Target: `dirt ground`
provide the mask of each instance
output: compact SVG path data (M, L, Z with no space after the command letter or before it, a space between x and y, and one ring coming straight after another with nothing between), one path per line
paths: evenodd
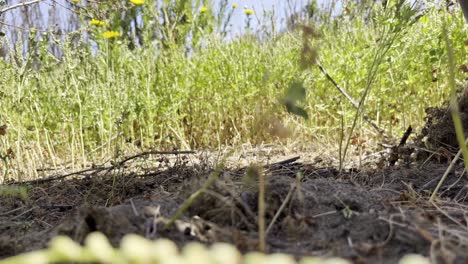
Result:
M209 244L218 241L233 243L244 252L258 250L258 196L257 179L249 178L249 167L242 165L257 161L261 166L255 170L264 173L266 180L266 195L267 251L289 253L299 257L308 255L337 256L349 259L356 263L395 263L406 253L418 253L430 257L434 263L468 263L468 180L461 164L457 164L444 183L435 202L429 203L429 197L454 156L453 149L456 145L446 133L451 121L445 110L428 110L428 123L416 143L392 148L399 158L397 163L381 158L379 153L365 165L348 168L340 172L334 163L320 157L306 158L310 153L288 154L269 146L243 153L226 164L214 186L204 193L172 227L164 228L164 224L193 192L198 191L219 162L213 154L168 154L160 155L143 153L120 163L94 167L72 175L57 175L53 178L20 184L28 187L29 199L2 196L0 206L0 259L47 246L48 241L57 234L65 234L82 243L89 232L100 231L117 247L124 234L137 233L150 239L169 238L181 245L194 240Z

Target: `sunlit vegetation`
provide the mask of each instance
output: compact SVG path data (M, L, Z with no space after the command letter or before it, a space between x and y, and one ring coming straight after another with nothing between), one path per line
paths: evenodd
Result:
M363 97L362 111L391 137L398 136L410 125L420 127L423 123L426 107L442 105L450 93L447 80L446 51L441 24L445 10L429 7L421 11L405 2L384 6L367 2L361 5L346 1L341 14L331 17L328 10L317 9L312 4L297 16L296 24L307 25L314 30L314 38L308 39L318 57L305 68L301 63L304 42L303 31L281 25L280 32L268 26L268 17L259 18L259 28L272 30L256 34L249 23L257 13L251 9L243 9L233 2L225 1L219 6L200 1L135 1L122 2L98 1L85 6L79 1L71 1L70 6L76 13L81 25L77 30L54 40L53 33L29 29L27 47L11 45L5 37L0 38L2 45L11 49L0 62L1 78L0 125L4 126L0 138L1 169L0 180L42 176L38 169L88 166L90 161L99 162L142 149L185 149L212 148L243 143L279 142L276 126L289 130L289 137L306 142L321 141L337 145L344 134L351 137L355 147L365 147L364 142L380 134L359 115L352 131L356 110L318 68L316 62L358 103ZM461 12L448 13L448 31L453 43L456 79L460 88L466 77L466 41L467 31ZM306 100L299 102L307 114L307 119L288 113L282 99L290 85L298 80L306 90ZM232 12L243 12L247 34L238 38L226 38ZM60 48L60 56L50 51L51 44Z

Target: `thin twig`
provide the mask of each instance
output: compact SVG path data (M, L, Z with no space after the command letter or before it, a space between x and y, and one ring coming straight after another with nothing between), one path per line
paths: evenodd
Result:
M174 154L172 155L187 154L195 154L195 151L146 151L148 152L143 152L126 158L119 162L118 164L121 165L131 160L141 157L151 155L169 155Z
M266 245L265 218L265 213L266 209L265 200L265 184L266 186L265 178L265 174L264 172L260 170L256 170L258 174L259 183L258 184L259 191L258 196L258 227L259 247L259 251L265 253L266 249Z
M455 156L449 165L439 182L430 197L429 202L433 202L437 194L443 183L447 177L450 172L451 172L457 161L460 157L462 153L462 149L460 147L460 149ZM468 143L468 137L465 141L465 145L466 144Z
M104 167L90 168L82 170L61 175L51 176L39 179L16 182L7 183L9 184L7 185L13 185L34 184L38 184L57 180L64 179L64 178L76 175L80 175L89 172L97 172L105 170L116 166L111 166L109 167Z
M295 157L284 160L277 162L265 165L264 167L267 168L272 167L276 167L281 165L285 165L291 163L292 163L300 159L300 156L295 156Z
M134 201L133 203L133 198L131 198L130 201L133 212L135 216L139 217L140 215L138 211L135 206Z
M363 117L365 121L369 123L380 135L385 135L385 131L375 124L373 120L368 116L364 113L362 109L356 101L341 87L340 86L329 74L319 62L317 62L317 66L318 66L320 70L325 76L335 87L352 105Z
M42 209L51 210L55 210L64 211L73 209L76 206L72 205L62 204L63 205L57 204L53 204L51 205L40 205L38 206Z
M464 225L456 219L451 216L445 211L443 210L439 207L433 202L431 200L431 204L441 213L446 217L456 224L457 225L464 229L467 227Z
M39 206L35 206L21 213L20 214L13 217L8 220L12 221L32 211L39 208Z
M32 180L18 182L14 182L8 183L8 185L23 184L38 184L58 180L66 178L72 176L77 175L81 175L85 173L92 172L91 174L95 174L99 172L106 171L110 171L117 168L121 167L127 162L134 159L145 156L150 155L168 155L172 154L176 155L181 154L191 154L196 153L193 151L146 151L148 152L143 152L126 158L121 161L114 164L110 166L97 166L78 171L65 174L61 175L49 176L44 178Z
M33 0L29 2L25 2L9 6L2 9L0 9L0 14L2 14L10 10L15 9L21 7L23 7L34 4L44 1L45 0Z
M255 222L255 224L258 220L256 216L248 205L241 199L235 195L235 193L230 189L226 187L226 188L223 189L226 190L236 202L240 204L241 207L245 210L246 214L250 216Z
M0 216L4 216L8 215L17 211L19 211L25 208L24 207L23 205L22 207L16 208L12 210L2 213L0 213Z
M274 225L279 216L282 212L285 207L291 198L292 195L295 189L295 185L292 185L286 197L276 213L270 223L265 232L265 236L267 236L269 232Z
M116 135L115 135L109 139L104 143L94 149L89 152L88 151L88 155L89 155L99 150L105 146L109 144L113 141L118 138L124 134L123 132L120 132Z
M225 197L215 191L205 190L205 193L212 196L216 198L222 202L227 206L229 206L237 213L241 220L245 224L252 230L256 229L255 228L255 225L248 221L248 220L245 214L238 208L234 205L228 201L226 201Z

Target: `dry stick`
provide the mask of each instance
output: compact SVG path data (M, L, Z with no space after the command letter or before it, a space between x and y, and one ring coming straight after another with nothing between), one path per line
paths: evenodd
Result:
M9 219L11 221L12 221L32 211L39 208L39 206L35 206L31 208Z
M295 185L292 185L286 197L278 210L267 228L265 232L265 236L267 236L269 232L274 225L277 219L283 210L284 208L291 198L292 195L295 189Z
M467 228L466 227L465 225L460 222L456 219L451 216L445 211L443 210L439 207L433 202L430 203L441 213L450 220L454 222L455 224L459 226L463 229Z
M168 155L172 154L176 155L181 154L193 154L196 152L192 151L146 151L148 152L143 152L126 158L118 163L120 165L122 165L128 161L130 161L130 160L144 156L151 155Z
M37 3L44 1L45 0L32 0L34 1L26 2L25 2L9 6L4 8L0 10L0 14L1 14L13 9L26 6Z
M130 201L133 212L135 216L139 217L140 214L139 213L135 206L134 201L133 203L133 198L130 198Z
M259 171L259 180L258 187L259 185L258 204L258 224L259 246L259 250L260 252L264 252L266 251L265 230L265 186L265 174L263 171Z
M236 196L234 192L228 188L225 188L225 189L237 203L239 203L241 207L245 210L246 214L250 216L255 222L256 224L258 221L256 216L251 209L243 200Z
M292 163L300 159L300 156L295 156L295 157L284 160L277 162L265 165L264 168L274 167L282 165L286 165L287 164Z
M45 178L33 180L14 182L9 183L6 185L15 185L20 184L18 185L27 184L37 184L44 183L57 180L63 179L70 176L79 175L83 174L87 172L97 172L109 169L110 168L115 167L113 166L109 167L104 167L90 168L78 171L65 174L56 176L49 176Z
M359 104L354 101L352 97L342 88L339 85L329 74L320 63L317 62L317 66L318 66L320 70L325 76L335 87L353 106L363 117L365 121L369 123L380 135L385 135L385 131L375 124L373 120L365 114L359 106Z
M462 153L462 149L460 148L456 155L453 159L444 173L442 177L438 183L431 196L429 200L429 202L433 202L438 192L446 178L451 171L457 161L460 157ZM468 142L468 137L465 141L465 146Z
M392 147L391 149L390 156L388 160L390 165L393 166L394 166L400 157L399 153L401 148L403 148L412 132L412 126L409 126L402 137L399 144L395 147Z
M100 166L86 169L61 175L54 176L50 176L40 179L25 181L8 183L8 185L23 184L36 184L48 182L63 179L70 176L79 175L83 174L87 172L91 172L95 173L103 171L110 171L121 166L125 163L129 161L143 156L152 155L167 155L172 154L176 155L181 154L194 154L194 151L146 151L148 152L143 152L126 158L112 166Z
M23 210L25 206L23 206L18 208L2 213L0 213L0 216L4 216L8 215L17 211Z
M228 206L232 207L235 212L237 213L241 220L245 224L250 228L253 230L255 229L255 225L248 221L248 220L246 216L240 209L235 206L234 206L224 199L224 196L214 191L206 190L205 189L205 193L212 196L216 198Z
M87 153L87 155L89 155L97 151L105 146L109 144L116 139L124 134L123 132L120 132L116 135L115 135L105 142L99 146Z

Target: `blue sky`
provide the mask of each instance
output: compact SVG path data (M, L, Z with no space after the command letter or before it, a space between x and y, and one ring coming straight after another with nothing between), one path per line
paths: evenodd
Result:
M235 12L233 16L233 26L234 32L238 32L245 24L245 16L242 10L246 7L255 10L257 18L263 18L264 16L263 12L265 11L269 12L274 11L275 16L278 24L284 23L285 19L294 11L300 10L309 0L243 0L235 0L231 3L237 3L239 6Z
M233 28L232 28L234 32L241 32L245 25L245 14L241 11L246 7L253 9L256 13L256 17L261 18L264 18L264 10L269 12L274 11L277 24L284 23L285 19L291 12L293 10L297 11L309 1L307 0L229 0L229 6L236 2L239 6L235 11L232 18ZM68 0L58 0L54 1L46 0L38 4L40 8L31 16L31 21L35 20L35 17L42 17L42 21L38 23L31 22L32 27L40 28L40 25L47 25L50 27L58 23L56 21L50 21L52 16L48 15L54 13L58 15L62 21L66 21L66 19L70 14ZM15 25L21 25L20 21L18 21L21 9L15 9L4 14L4 22ZM8 6L23 2L27 2L27 0L7 0ZM223 0L212 0L212 3L218 4ZM318 0L319 5L328 2L325 0ZM255 27L256 23L256 18L252 19L252 26ZM66 31L67 25L62 24L59 26ZM9 31L12 29L3 28L3 31Z

